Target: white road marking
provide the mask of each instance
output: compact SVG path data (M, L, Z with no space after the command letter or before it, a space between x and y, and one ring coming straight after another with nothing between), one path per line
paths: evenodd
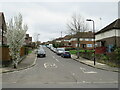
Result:
M58 62L60 61L58 59L54 59Z
M44 67L47 68L57 68L57 65L54 63L44 63Z
M86 83L86 81L83 81L83 83Z
M75 76L75 73L72 73L73 76Z
M53 56L54 59L58 62L60 62L60 61ZM65 66L61 63L59 63L63 66Z
M53 58L55 59L54 55Z
M58 62L60 61L53 56L54 59Z
M11 82L14 83L18 83L16 82Z
M89 72L85 72L83 73L88 73L93 74L91 73L96 73L98 72L90 71Z
M81 67L79 68L81 69L83 73L94 74L92 73L96 73L98 72L92 71L86 71L86 69Z
M44 63L44 67L47 68L47 63Z

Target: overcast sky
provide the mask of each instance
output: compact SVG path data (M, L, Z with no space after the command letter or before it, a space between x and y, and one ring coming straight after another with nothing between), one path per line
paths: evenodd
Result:
M63 32L62 34L63 36L67 34L66 33L67 29L66 24L70 21L71 17L74 13L79 14L85 18L83 19L85 19L89 18L94 20L95 21L95 25L96 31L98 31L102 28L109 24L118 18L118 3L116 2L8 2L0 2L0 12L4 12L6 22L10 20L9 19L17 15L19 14L17 13L21 13L23 16L24 23L28 24L28 29L27 33L31 35L29 36L34 36L35 32L36 33L40 34L39 39L41 41L48 41L50 40L61 36L61 31ZM90 27L92 28L92 22L89 22ZM101 17L101 21L100 19Z

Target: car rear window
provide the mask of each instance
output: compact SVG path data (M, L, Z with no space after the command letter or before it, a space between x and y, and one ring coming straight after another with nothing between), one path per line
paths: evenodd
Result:
M69 52L65 52L67 54L71 54Z

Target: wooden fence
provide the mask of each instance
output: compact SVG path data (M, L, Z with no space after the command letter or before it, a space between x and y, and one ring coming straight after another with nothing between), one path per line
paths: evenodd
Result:
M10 61L11 59L10 55L9 54L9 48L7 47L0 47L0 61ZM20 51L20 56L24 56L25 54L25 48L23 46Z

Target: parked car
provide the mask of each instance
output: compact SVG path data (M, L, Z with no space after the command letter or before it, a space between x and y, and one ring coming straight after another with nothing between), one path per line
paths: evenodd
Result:
M51 46L50 48L53 52L54 49L55 48Z
M57 48L56 53L57 55L61 55L65 50L64 48Z
M65 58L66 57L71 58L71 55L69 51L64 51L61 55L61 57Z
M46 54L44 49L38 49L37 53L37 57L46 57Z
M53 48L53 52L56 53L57 49L55 48Z

